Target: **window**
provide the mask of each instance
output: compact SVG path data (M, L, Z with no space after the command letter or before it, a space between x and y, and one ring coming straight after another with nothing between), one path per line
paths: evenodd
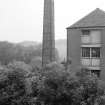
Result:
M90 57L90 48L88 47L82 47L82 57Z
M83 68L81 69L82 73L88 74L92 74L98 76L96 77L100 77L101 70L90 70L87 68Z
M82 47L82 55L81 53L82 57L85 57L88 58L86 57L91 58L100 58L100 47L91 47L93 48L87 47Z
M91 48L91 53L92 57L99 58L100 56L100 48L94 47L95 48Z
M90 34L90 30L82 30L82 35L89 35Z
M95 76L100 77L100 72L102 71L98 70L91 70L91 73L97 75Z

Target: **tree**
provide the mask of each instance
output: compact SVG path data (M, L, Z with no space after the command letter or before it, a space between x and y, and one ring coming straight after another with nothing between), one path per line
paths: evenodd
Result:
M25 64L21 62L15 62L11 64L10 64L7 66L0 67L3 68L0 71L0 105L29 105L30 102L31 104L31 97L29 96L31 93L31 81L29 77L29 73L30 71L28 65ZM29 71L26 70L28 69Z
M94 105L96 103L100 104L99 103L97 100L101 99L100 100L100 103L103 102L104 93L104 89L101 84L100 86L99 83L100 83L98 78L97 77L93 75L89 75L84 73L81 73L81 75L77 75L65 70L59 64L51 63L53 64L49 64L45 69L42 77L38 84L38 93L37 100L42 103L46 105L46 104L51 105L84 105Z
M44 103L45 104L61 105L65 105L63 104L69 105L71 104L73 100L72 97L73 96L72 93L72 89L78 86L78 82L75 79L75 77L72 77L70 73L64 70L62 66L59 64L53 64L55 63L48 65L46 68L42 78L38 85L38 89L39 91L38 96L38 100ZM70 88L67 86L72 85L72 86L71 89L72 87L71 91L67 88ZM68 84L69 83L71 84Z
M15 99L20 100L21 97L25 95L26 91L25 93L25 83L24 74L21 74L23 73L17 70L7 69L9 68L4 67L1 71L1 76L0 74L1 79L0 84L0 104L2 105L6 104L4 105L11 105L11 104Z
M31 65L33 69L42 69L42 58L40 57L35 57L31 59L30 65Z

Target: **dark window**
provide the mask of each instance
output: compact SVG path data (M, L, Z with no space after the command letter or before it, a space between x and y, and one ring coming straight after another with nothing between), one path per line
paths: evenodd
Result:
M95 48L91 48L91 53L92 57L99 58L100 56L100 48L94 47Z
M90 48L88 47L82 47L82 57L90 57Z
M100 77L100 72L102 71L98 70L91 70L91 73L97 75L95 76Z
M82 35L89 35L90 34L90 30L82 30Z

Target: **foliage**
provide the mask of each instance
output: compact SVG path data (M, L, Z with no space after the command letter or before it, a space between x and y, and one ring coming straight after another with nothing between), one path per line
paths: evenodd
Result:
M24 85L25 81L24 83L25 78L24 80L24 74L21 74L23 73L16 70L17 71L15 71L11 69L10 71L8 68L3 68L2 73L4 75L1 76L0 87L0 104L2 105L6 104L4 105L11 105L12 101L15 99L20 100L21 96L23 96L25 93L25 83Z
M42 53L40 48L34 48L34 46L32 47L27 47L21 46L17 44L13 44L8 42L0 42L0 60L1 64L6 65L11 62L15 60L18 61L24 61L26 63L30 63L32 58L38 56L36 57L40 56L41 58Z
M28 64L29 64L35 61L35 58L37 59L36 62L37 60L39 64L40 63L37 58L40 58L41 60L42 54L42 46L36 45L38 46L29 46L25 47L21 45L17 44L15 44L7 42L3 41L5 42L0 42L0 63L3 65L7 65L9 63L15 61L13 60L18 61L22 61ZM56 60L60 59L59 58L58 52L56 48L55 50L55 54L56 52L55 57L56 55Z
M34 57L33 59L32 57L30 64L33 69L41 69L42 67L42 58L40 57Z
M59 63L57 67L57 64L50 64L50 66L46 67L46 70L43 75L41 80L38 85L38 101L43 102L45 104L62 105L66 104L67 105L82 105L80 104L89 105L94 105L95 103L101 103L103 100L103 98L101 97L105 96L104 91L104 89L102 85L100 85L98 84L102 81L100 80L99 82L99 80L96 76L92 75L90 75L82 73L80 73L82 74L77 76L75 73L75 75L70 72L66 71L62 68L62 70L59 66ZM103 84L104 85L105 87L105 84ZM100 102L99 101L100 99Z
M7 66L3 66L3 68L1 65L0 76L0 105L31 105L32 101L31 103L32 98L29 96L31 93L31 81L29 77L29 75L31 71L29 69L30 67L26 64L22 62L14 62L12 63Z
M0 66L0 105L35 105L33 104L42 105L40 104L47 105L72 105L95 105L97 102L97 105L104 105L105 103L105 82L99 79L94 75L90 75L86 73L82 72L77 73L73 73L69 71L66 71L65 68L61 64L54 62L50 64L49 64L44 68L36 68L35 66L34 70L29 64L25 64L24 62L19 62L15 61L15 62L10 63L6 66Z

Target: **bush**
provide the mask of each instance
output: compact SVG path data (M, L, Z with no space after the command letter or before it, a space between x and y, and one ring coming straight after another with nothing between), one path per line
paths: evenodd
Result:
M78 75L78 77L75 73L75 75L68 71L65 71L64 68L60 68L62 67L58 64L50 64L45 69L44 75L42 77L38 85L38 99L36 99L42 103L50 105L50 104L53 105L80 105L84 103L84 105L94 105L96 103L100 103L96 100L101 100L103 96L104 96L104 89L102 85L99 85L99 79L95 76L86 74ZM101 103L103 101L99 102Z

